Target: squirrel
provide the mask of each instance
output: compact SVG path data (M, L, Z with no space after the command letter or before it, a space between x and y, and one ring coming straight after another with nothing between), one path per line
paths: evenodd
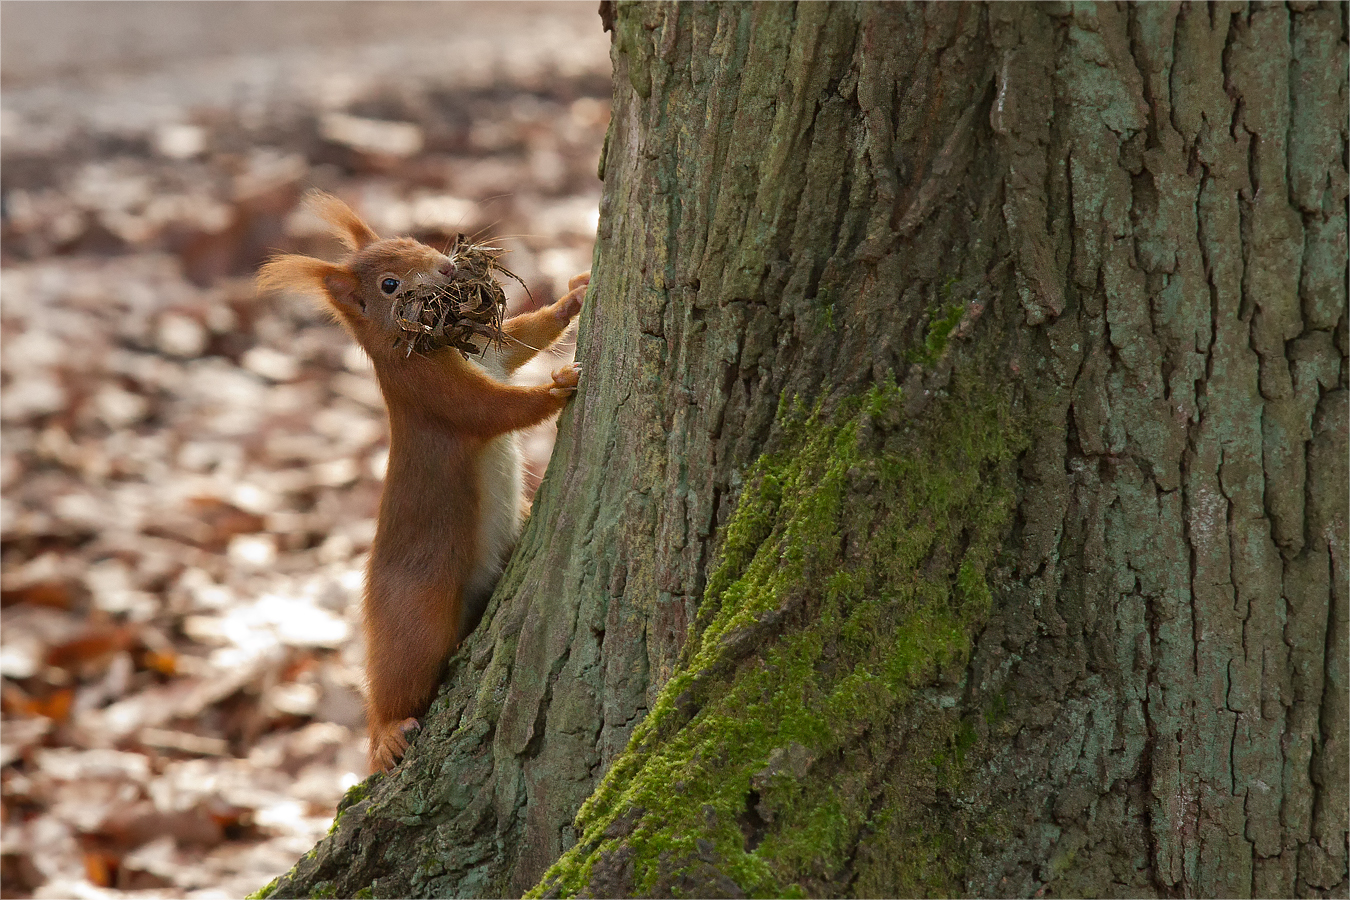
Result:
M456 276L454 259L410 237L381 239L343 200L312 190L305 200L350 252L340 264L295 254L275 255L260 268L259 289L292 291L320 298L370 357L386 405L390 439L388 465L365 582L362 625L366 643L366 701L371 771L388 770L405 754L409 735L435 696L447 659L477 622L515 544L522 522L522 460L512 434L559 412L576 389L581 369L576 362L553 371L551 384L527 387L506 384L507 377L562 334L581 308L590 273L573 276L566 294L550 305L505 320L501 340L488 342L473 359L450 347L424 354L394 346L401 335L393 300L403 282L442 284Z

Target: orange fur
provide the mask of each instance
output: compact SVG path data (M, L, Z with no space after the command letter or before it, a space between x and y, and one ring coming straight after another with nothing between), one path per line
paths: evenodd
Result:
M336 235L349 250L360 251L370 244L380 241L378 235L345 203L332 195L315 189L307 194L306 203L313 212L330 225Z
M506 337L502 351L503 361L507 372L513 372L534 356L537 351L550 345L558 339L580 309L589 281L574 284L565 296L549 306L516 316L506 322L503 327Z
M294 255L277 256L261 268L258 286L268 290L292 290L322 298L371 357L388 412L390 432L389 462L367 574L363 619L367 651L367 707L371 769L388 769L405 753L408 732L435 696L446 659L459 645L466 586L485 563L478 542L479 523L489 502L518 504L518 498L482 497L478 488L483 459L495 438L537 423L560 410L577 385L578 367L565 367L554 373L552 384L521 388L502 382L452 349L424 357L393 346L397 333L390 311L393 301L378 288L383 278L434 278L446 258L435 249L408 238L380 239L342 200L315 191L308 202L353 252L340 264ZM513 371L560 335L580 308L589 276L578 276L568 294L550 306L509 320L503 326L508 337L491 362L504 373Z

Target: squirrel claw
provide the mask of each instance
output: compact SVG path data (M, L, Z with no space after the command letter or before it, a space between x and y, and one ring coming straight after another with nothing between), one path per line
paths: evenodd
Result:
M371 771L386 771L392 768L406 753L408 742L413 732L420 728L420 722L415 718L410 717L398 722L388 723L377 729L372 729L369 759Z
M575 391L579 381L581 367L579 363L573 362L554 371L552 377L555 386L549 391L556 396L569 396Z
M554 306L555 314L559 320L565 323L571 321L581 310L584 298L589 288L590 282L590 272L585 272L570 279L568 283L568 293L558 300Z

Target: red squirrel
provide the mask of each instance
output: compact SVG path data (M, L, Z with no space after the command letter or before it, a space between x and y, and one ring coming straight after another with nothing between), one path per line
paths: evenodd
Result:
M308 206L326 221L350 252L340 264L290 253L272 258L260 270L259 285L262 290L287 290L319 297L369 355L386 404L390 438L388 466L367 573L363 609L371 770L388 770L405 754L408 734L433 700L447 659L480 616L518 536L521 523L522 461L512 433L558 413L576 389L581 367L572 363L553 372L551 384L525 387L505 383L510 374L559 337L579 311L589 282L589 272L571 278L568 292L554 304L505 320L500 341L488 341L481 355L470 358L452 347L421 355L399 345L394 296L405 282L443 284L456 275L454 259L410 237L381 239L345 202L316 190L307 196Z

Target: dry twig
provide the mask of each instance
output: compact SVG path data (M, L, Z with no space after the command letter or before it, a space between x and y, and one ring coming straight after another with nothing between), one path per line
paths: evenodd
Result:
M472 243L462 234L457 234L448 254L456 266L455 275L445 284L414 284L396 295L395 315L404 335L396 341L395 346L407 345L407 353L427 354L447 347L459 350L466 357L483 353L489 345L502 339L502 324L506 297L495 273L514 279L524 287L524 282L498 262L504 249Z

